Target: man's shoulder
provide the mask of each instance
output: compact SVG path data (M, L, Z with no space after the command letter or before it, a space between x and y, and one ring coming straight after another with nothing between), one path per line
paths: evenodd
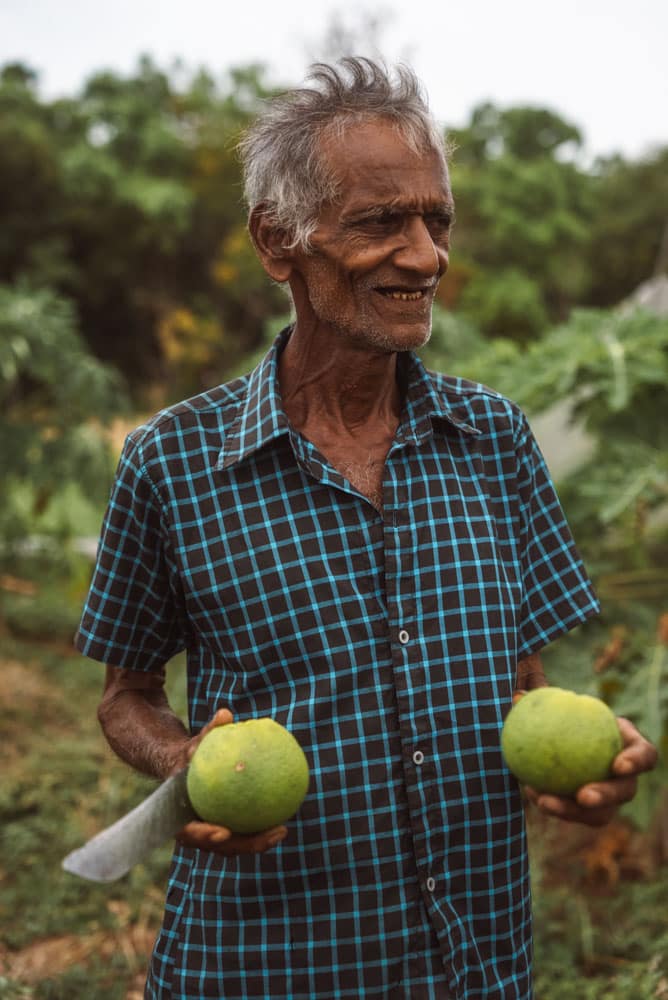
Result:
M221 440L237 416L240 405L244 399L247 391L249 374L233 379L162 409L132 430L127 437L126 446L145 457L149 457L157 451L162 451L170 441L180 442L182 447L187 438L212 434Z
M459 376L441 373L428 369L427 373L435 393L439 398L444 410L449 412L458 419L477 429L480 433L496 435L505 431L515 433L525 422L524 414L517 403L487 385Z

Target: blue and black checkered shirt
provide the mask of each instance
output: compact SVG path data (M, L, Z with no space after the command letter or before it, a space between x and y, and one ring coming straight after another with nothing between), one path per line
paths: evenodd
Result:
M427 372L413 354L399 356L404 396L403 415L385 466L382 511L369 504L285 418L278 389L277 360L286 332L253 373L166 410L128 436L102 533L97 566L77 641L84 654L119 667L156 672L178 651L187 650L190 725L197 733L219 707L230 707L238 720L271 715L290 729L304 748L311 768L311 788L283 843L270 852L224 860L212 854L178 847L170 876L164 922L154 950L145 996L162 1000L318 998L488 998L526 1000L531 997L531 931L528 866L520 791L500 756L500 729L511 702L517 663L599 610L526 418L514 404L480 385Z

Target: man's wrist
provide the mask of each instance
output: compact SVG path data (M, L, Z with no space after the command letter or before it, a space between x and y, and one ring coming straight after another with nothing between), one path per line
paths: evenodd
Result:
M170 747L165 760L166 778L174 774L178 773L188 766L189 760L189 749L191 742L191 738L187 738L181 742Z

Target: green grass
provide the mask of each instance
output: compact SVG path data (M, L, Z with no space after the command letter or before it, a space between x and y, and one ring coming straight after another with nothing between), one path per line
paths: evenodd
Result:
M3 776L0 798L0 967L0 998L21 997L114 1000L125 997L132 979L146 967L148 946L160 920L171 849L168 844L113 885L93 885L64 872L60 867L63 856L139 802L155 784L137 775L116 759L106 746L96 721L96 708L102 687L103 667L81 657L65 644L47 644L6 636L0 642L0 691L4 705L0 722L0 764ZM36 943L63 938L61 953L72 949L71 937L95 942L95 948L71 966L38 983L15 981L2 968L2 954L9 972ZM184 711L184 664L176 660L170 671L170 698L177 711ZM144 930L138 951L136 928Z
M535 943L536 1000L668 1000L668 922L666 904L668 897L668 867L622 876L619 882L597 879L586 873L582 860L585 846L595 852L602 833L566 826L533 816L529 824L532 866Z

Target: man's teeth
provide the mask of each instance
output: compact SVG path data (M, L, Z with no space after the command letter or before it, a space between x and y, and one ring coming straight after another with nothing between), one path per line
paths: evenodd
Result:
M418 290L409 292L389 289L384 289L383 294L394 299L404 301L414 301L422 298L424 294L423 290Z

